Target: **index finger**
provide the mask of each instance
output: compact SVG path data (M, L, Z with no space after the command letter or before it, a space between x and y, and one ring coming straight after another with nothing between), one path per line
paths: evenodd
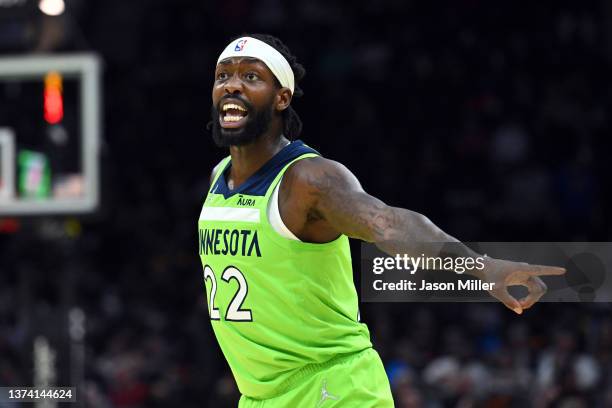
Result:
M562 275L566 273L566 269L561 267L550 266L542 265L533 265L529 264L524 270L530 274L528 275L535 276L549 276Z

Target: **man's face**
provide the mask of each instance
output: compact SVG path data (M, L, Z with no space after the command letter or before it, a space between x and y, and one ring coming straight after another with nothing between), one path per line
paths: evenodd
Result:
M273 74L265 64L258 59L247 57L234 57L223 60L217 65L215 73L215 80L212 93L212 129L213 139L218 146L222 147L246 145L252 142L264 133L268 128L273 115L277 110L277 88Z

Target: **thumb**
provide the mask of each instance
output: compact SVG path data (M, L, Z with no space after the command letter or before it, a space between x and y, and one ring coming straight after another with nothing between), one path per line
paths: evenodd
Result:
M523 308L518 300L511 296L506 287L502 287L492 292L492 295L495 297L511 310L520 315L523 311Z

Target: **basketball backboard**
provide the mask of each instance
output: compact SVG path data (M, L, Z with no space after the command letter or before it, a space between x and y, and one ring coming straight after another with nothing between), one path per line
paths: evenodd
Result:
M100 110L100 59L91 53L74 55L24 56L0 57L0 216L88 213L96 209L99 197L99 136L101 131Z

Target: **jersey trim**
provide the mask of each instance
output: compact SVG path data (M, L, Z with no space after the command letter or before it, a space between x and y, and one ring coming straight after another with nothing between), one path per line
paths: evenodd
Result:
M271 187L273 191L268 203L266 211L268 221L274 230L280 235L285 238L292 239L292 240L301 241L285 224L280 213L278 201L279 192L280 186L280 181L275 187Z
M236 189L230 190L227 185L227 176L231 166L231 161L230 159L222 166L218 176L209 191L216 194L221 194L227 199L237 194L241 194L253 196L265 196L272 182L276 177L281 169L295 158L308 153L319 155L319 153L305 144L300 140L295 140L282 149L250 177Z

